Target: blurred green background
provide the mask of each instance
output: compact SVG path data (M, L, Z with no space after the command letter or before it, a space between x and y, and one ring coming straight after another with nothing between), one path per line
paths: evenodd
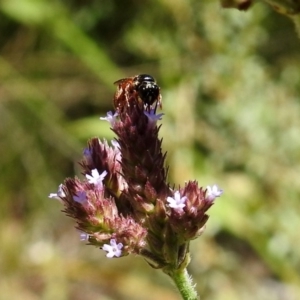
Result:
M169 181L182 186L186 180L197 179L202 186L216 183L225 191L209 212L210 218L203 236L191 244L192 262L189 267L202 299L219 300L275 299L288 300L300 299L300 201L300 41L290 20L272 11L268 6L257 4L247 12L220 9L218 1L174 0L137 1L94 0L0 0L0 7L0 242L0 300L27 300L156 299L181 299L165 274L149 267L141 258L132 256L120 259L106 259L104 252L80 242L72 220L61 214L61 203L47 198L66 177L81 174L77 163L88 139L95 136L111 140L113 136L108 124L98 119L112 109L113 82L119 78L145 73L153 75L161 87L163 98L163 119L161 133L164 150L168 151Z

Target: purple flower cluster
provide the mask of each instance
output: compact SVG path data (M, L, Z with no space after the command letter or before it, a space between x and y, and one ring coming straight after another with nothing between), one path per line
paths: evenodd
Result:
M188 264L188 248L190 240L194 239L201 234L208 218L207 211L213 204L216 197L221 196L222 191L215 185L205 188L199 187L196 181L188 181L183 188L173 189L167 181L168 169L165 165L166 153L162 153L162 141L158 136L160 127L156 124L157 120L161 120L162 114L156 114L155 110L145 108L140 102L138 98L131 98L130 102L124 100L124 107L117 109L116 113L109 112L106 117L100 119L108 121L116 137L111 146L105 141L94 138L89 141L88 146L83 153L83 159L80 164L82 168L84 179L68 178L60 185L57 193L52 194L48 197L59 199L63 204L65 213L76 220L77 228L81 233L81 239L106 251L108 257L119 257L131 254L137 254L145 257L151 266L158 268L181 268Z

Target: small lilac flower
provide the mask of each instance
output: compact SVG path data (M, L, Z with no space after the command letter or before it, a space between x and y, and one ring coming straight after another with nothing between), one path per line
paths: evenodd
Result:
M144 112L144 113L148 118L150 122L155 124L158 120L161 120L163 115L165 114L162 113L160 114L156 114L154 109L152 109L149 112L145 111Z
M219 189L219 187L215 184L212 186L207 186L206 189L206 199L209 201L214 201L214 199L221 196L223 192L223 190Z
M115 256L118 257L120 257L122 253L121 249L123 248L123 245L124 244L120 243L117 244L115 239L111 239L110 241L110 245L106 244L103 245L102 250L103 250L107 252L106 257L111 258Z
M88 148L85 148L83 151L83 155L89 157L92 155L92 151Z
M115 124L117 116L118 116L118 113L116 112L113 114L110 110L108 113L107 111L107 116L105 117L100 117L100 120L104 120L109 122L112 127Z
M187 199L187 197L185 196L181 197L179 190L174 193L174 198L170 197L167 197L167 202L169 203L169 207L176 209L181 209L185 207L185 203Z
M103 186L103 180L106 175L107 175L107 171L103 171L100 175L97 169L94 169L91 171L92 175L86 174L86 177L89 183L93 184L97 186L101 189Z
M85 148L83 151L83 155L86 161L89 163L92 161L92 150L88 149L90 148Z
M50 193L50 195L48 197L52 199L56 199L61 201L61 198L65 197L66 195L63 190L63 184L60 184L58 188L58 189L57 193Z
M87 198L86 191L80 191L76 193L77 194L73 196L73 200L81 204L85 204L83 203L87 201Z
M88 234L84 232L80 232L80 241L88 241L89 238L89 234Z

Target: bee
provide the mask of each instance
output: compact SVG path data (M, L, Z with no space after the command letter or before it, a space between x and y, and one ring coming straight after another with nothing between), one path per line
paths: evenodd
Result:
M149 111L155 102L154 110L156 110L158 104L162 108L161 99L160 88L157 84L155 80L152 76L145 74L141 74L133 77L124 78L119 80L113 83L118 85L118 88L115 94L114 99L114 105L116 109L124 108L124 105L129 105L137 102L144 104L145 109Z

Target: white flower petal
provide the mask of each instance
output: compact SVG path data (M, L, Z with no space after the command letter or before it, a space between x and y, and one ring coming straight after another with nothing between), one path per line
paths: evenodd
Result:
M106 244L103 245L102 250L106 251L107 252L106 257L111 258L115 256L116 257L120 257L122 253L121 249L123 248L123 244L121 243L117 243L115 239L111 239L110 241L110 245Z

